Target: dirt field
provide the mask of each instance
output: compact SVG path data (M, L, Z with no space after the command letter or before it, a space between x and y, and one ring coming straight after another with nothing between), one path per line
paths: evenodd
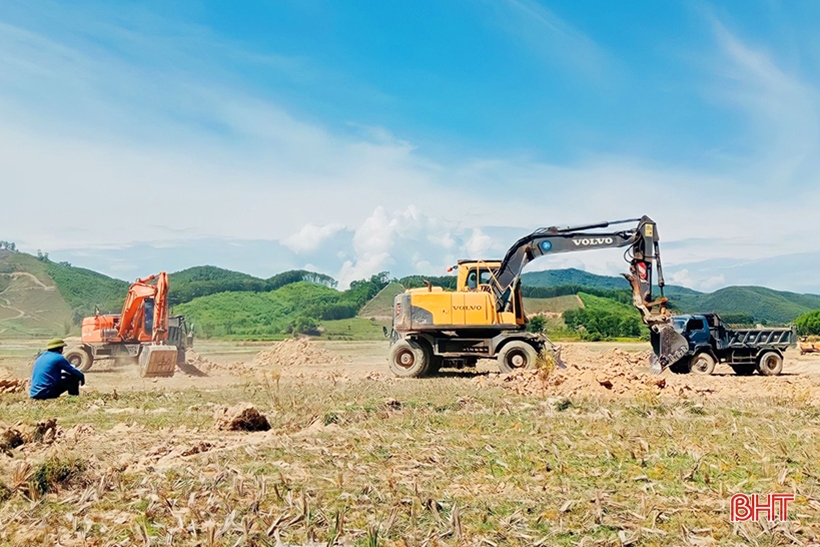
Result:
M80 397L33 403L22 393L0 393L0 545L334 545L808 545L820 542L820 473L817 469L820 404L820 356L789 354L783 377L737 377L721 365L714 376L646 375L644 344L562 344L566 369L498 376L492 363L481 363L478 372L443 371L440 378L398 381L387 372L386 342L238 343L199 341L187 367L169 379L141 380L134 365L95 364ZM729 498L734 493L792 492L797 496L786 523L729 523ZM0 376L26 378L37 347L33 342L0 342ZM263 415L258 419L230 419L252 406ZM232 424L253 424L254 431L232 430Z

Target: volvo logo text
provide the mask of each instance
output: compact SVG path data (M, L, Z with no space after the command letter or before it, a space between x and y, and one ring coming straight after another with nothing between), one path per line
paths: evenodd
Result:
M575 246L589 246L608 245L613 244L614 240L610 237L603 237L599 238L594 238L574 239L572 240Z

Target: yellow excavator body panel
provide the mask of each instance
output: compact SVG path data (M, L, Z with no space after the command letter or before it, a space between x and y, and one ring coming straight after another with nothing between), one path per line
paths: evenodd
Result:
M507 328L525 325L524 312L520 308L520 292L516 287L515 294L511 300L514 304L507 310L498 312L490 284L493 279L493 271L500 266L500 261L477 261L462 261L458 266L456 290L452 291L433 286L406 290L405 296L409 297L405 303L409 310L402 314L400 305L396 309L396 319L402 324L404 329L454 328L463 329L494 327L502 326Z
M429 291L425 290L421 292L414 291L410 293L410 302L418 315L421 310L429 319L426 325L468 327L494 325L496 320L491 295L485 292L455 292L439 290Z

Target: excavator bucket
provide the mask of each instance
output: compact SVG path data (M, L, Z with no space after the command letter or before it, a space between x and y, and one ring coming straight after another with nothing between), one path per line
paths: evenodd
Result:
M139 362L140 376L144 378L159 377L172 377L175 371L178 352L176 346L164 345L145 345L142 350L139 357Z
M651 342L654 354L651 359L651 372L654 374L661 374L663 370L674 365L687 355L689 350L689 343L687 339L676 331L671 324L659 324L651 327Z

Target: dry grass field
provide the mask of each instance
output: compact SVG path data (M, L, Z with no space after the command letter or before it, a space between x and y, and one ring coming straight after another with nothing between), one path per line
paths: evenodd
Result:
M393 380L387 370L384 343L324 343L298 366L257 353L270 345L201 342L192 368L169 379L141 380L131 365L95 366L80 397L33 403L24 393L0 394L0 545L187 545L193 546L290 545L811 545L820 542L820 436L820 361L790 355L785 375L778 378L719 376L691 379L667 374L665 387L616 393L600 384L587 392L546 385L543 392L511 389L485 365L473 373L445 371L441 377L421 380ZM792 492L796 495L786 523L730 523L729 498L734 493ZM269 431L217 430L215 414L240 402L250 403L269 419ZM28 342L0 344L0 366L24 377L35 347ZM576 344L567 363L588 361L587 377L605 362L612 345Z

